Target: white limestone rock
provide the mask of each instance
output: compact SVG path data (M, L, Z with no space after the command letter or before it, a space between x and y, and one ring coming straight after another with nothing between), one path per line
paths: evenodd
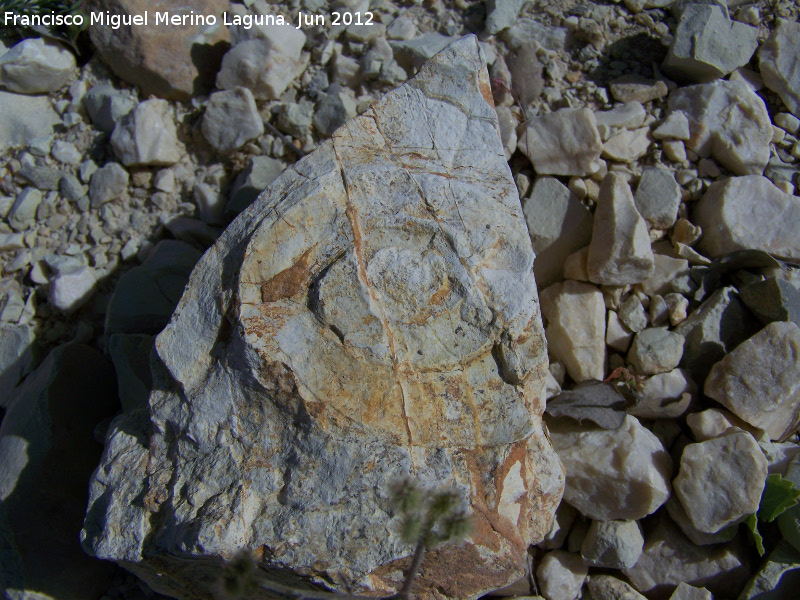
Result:
M526 155L532 163L537 174L566 175L586 176L599 169L599 159L603 146L593 112L586 108L579 109L565 108L548 114L532 118L518 141L518 149Z
M610 348L618 352L623 353L627 352L633 337L633 332L622 323L617 312L609 309L607 316L606 343Z
M567 503L563 501L557 510L550 529L543 540L537 546L545 550L561 548L567 540L567 537L578 514L577 510Z
M682 581L675 589L669 599L670 600L713 600L713 596L710 591L702 587L698 587L692 586Z
M643 171L634 196L636 207L640 214L651 226L661 229L669 228L675 223L682 196L680 187L671 171L658 167L646 167Z
M767 461L754 438L748 432L734 431L703 442L687 445L683 450L679 472L673 483L674 490L693 526L701 532L716 533L730 525L738 523L757 511L767 475Z
M800 64L797 59L797 49L800 44L800 23L779 19L778 24L770 36L761 46L759 50L759 67L765 86L778 94L785 105L796 117L800 119Z
M51 279L48 294L49 303L60 311L67 313L73 312L88 301L97 283L97 277L93 268L85 266L76 269L58 273Z
M692 543L669 518L666 514L661 513L646 533L642 556L634 567L623 571L638 591L649 596L660 593L664 595L682 582L707 588L717 597L728 598L737 596L750 575L749 550L737 541L713 546L698 546Z
M308 63L308 55L301 52L307 38L302 31L291 26L265 25L247 30L240 30L237 43L223 56L221 67L216 79L217 87L223 90L231 90L240 87L248 88L255 98L275 100L281 96L292 81L302 73Z
M181 149L178 143L176 128L171 114L169 102L161 99L152 99L140 103L116 125L111 136L111 144L116 155L125 166L164 166L173 164L180 160Z
M627 583L610 575L593 575L588 578L587 586L592 600L647 600L646 597L637 592L634 588Z
M91 177L88 191L91 204L95 208L120 197L126 192L129 182L129 173L118 163L114 162L110 162L94 172Z
M267 560L277 573L344 588L334 581L350 581L355 593L393 593L404 581L402 569L413 549L400 541L397 515L388 512L386 485L410 474L424 487L456 489L476 523L464 546L446 545L429 554L417 593L421 599L477 597L521 578L528 546L545 537L562 493L563 471L540 422L547 357L533 272L533 255L514 181L502 152L484 57L476 38L467 35L424 65L417 77L388 94L283 173L229 227L196 266L169 325L156 337L152 393L142 430L129 414L112 423L103 461L92 482L82 545L92 555L123 563L161 594L209 598L221 562L243 546L271 549ZM470 564L470 578L463 577L453 564Z
M589 248L587 267L590 281L600 284L613 285L621 285L641 282L649 278L654 272L654 259L646 224L636 209L633 196L626 180L617 173L609 172L604 178L601 185L594 217L592 238Z
M689 120L685 113L679 109L671 112L665 119L653 132L653 137L657 139L689 140L691 136Z
M210 96L201 127L204 137L216 150L222 153L229 153L235 151L247 142L256 138L264 133L264 127L262 119L257 109L254 97L250 90L244 87L236 87L230 90L215 92Z
M642 125L646 116L646 112L643 106L640 102L633 101L622 104L616 106L610 110L597 112L594 113L596 124L603 142L607 140L620 129L636 129Z
M571 553L561 550L553 550L542 557L536 569L536 574L538 585L542 593L547 600L578 600L588 572L588 568L579 554Z
M44 96L30 96L7 92L0 90L0 114L4 116L0 121L0 152L5 152L7 149L28 144L32 139L53 136L55 126L61 124L61 119L52 106L49 98Z
M30 38L22 41L0 56L0 84L10 91L22 94L36 94L47 93L59 90L72 80L76 73L76 61L74 55L62 45L50 39L38 38Z
M713 258L741 249L760 249L784 259L800 259L800 198L786 193L778 188L768 179L758 175L732 177L712 184L695 207L692 221L702 228L704 233L698 245L698 250L705 255Z
M630 130L623 130L607 140L603 146L602 157L608 159L620 162L631 163L646 155L652 141L649 127L641 127L641 128Z
M654 256L654 271L650 278L642 282L639 286L643 292L649 296L652 296L657 294L666 296L677 287L682 288L689 285L690 277L690 266L688 260L681 258L675 258L667 255L655 253Z
M648 377L636 386L636 403L628 409L628 413L641 419L675 419L684 414L697 394L697 386L686 371L677 368L673 370Z
M633 520L642 518L652 513L666 501L669 495L672 470L671 458L655 435L639 423L636 418L628 415L620 429L608 430L586 423L580 424L569 418L548 419L548 426L553 444L565 469L567 479L564 498L584 515L597 520ZM633 489L637 490L635 494L629 493Z
M783 440L795 431L800 423L800 363L797 359L800 342L800 326L790 321L770 323L759 332L738 346L713 367L705 383L704 392L751 425L766 430L772 440Z
M591 523L581 546L581 555L591 566L619 569L629 568L634 566L642 552L644 540L639 524L635 521L595 521Z
M729 542L735 538L739 528L737 524L726 527L715 533L709 533L698 530L693 524L677 496L673 493L668 500L665 506L671 519L680 529L687 538L694 544L698 546L704 546Z
M679 334L662 327L645 328L636 334L627 356L628 362L633 365L639 374L654 375L667 372L678 366L683 355L684 337Z
M554 284L541 292L541 301L542 311L547 323L545 330L550 353L557 359L563 362L570 377L577 382L589 379L603 380L605 372L605 306L602 294L595 286L587 283L568 280L561 283Z
M566 257L589 243L591 239L593 218L591 213L568 189L556 179L551 177L539 177L536 181L528 198L524 199L523 210L535 255L534 272L539 289L543 289L561 278Z
M763 100L747 85L741 82L720 80L716 82L677 88L669 96L669 112L681 110L689 118L691 137L685 143L686 147L702 157L711 157L736 175L762 174L770 157L770 145L773 135L772 125Z
M730 19L720 7L711 5L690 5L683 10L677 30L664 63L665 70L682 78L697 82L705 82L720 78L747 64L758 46L758 28Z

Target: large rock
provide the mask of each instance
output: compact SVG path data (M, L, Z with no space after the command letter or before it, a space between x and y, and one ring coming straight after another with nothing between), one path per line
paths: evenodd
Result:
M203 134L207 141L218 151L222 153L229 153L235 151L249 141L255 139L264 133L264 127L262 119L258 112L253 94L246 87L237 87L233 89L213 93L209 98L201 128Z
M800 327L792 322L774 322L738 346L713 367L705 383L704 394L716 400L751 425L766 430L772 440L783 439L794 433L800 423L800 364L797 359L800 342Z
M0 83L10 91L25 94L36 94L56 91L65 86L76 75L76 60L72 53L57 42L40 38L22 40L0 57Z
M691 135L685 146L702 157L712 156L723 166L737 175L761 174L766 166L770 157L770 144L773 134L771 122L764 102L747 84L740 81L722 81L678 88L671 93L669 99L669 112L683 111L689 119Z
M557 111L530 119L518 143L518 149L526 155L532 163L537 174L567 175L586 176L598 170L600 166L599 159L603 147L593 112L586 108L565 108Z
M796 117L800 118L800 62L797 57L797 49L800 44L800 23L779 19L778 25L767 40L761 46L759 50L759 67L765 86L777 93L786 106Z
M198 0L190 4L176 0L93 0L86 9L130 19L130 15L143 15L148 12L149 20L148 25L121 25L116 29L106 20L90 26L89 33L94 46L103 61L123 80L140 87L143 97L154 95L165 99L186 100L196 94L206 92L212 87L224 53L230 47L228 29L222 25L222 12L230 9L228 0ZM173 17L187 17L184 24L155 24L156 13L166 13ZM216 24L212 25L190 17L192 13L197 16L216 15Z
M113 566L90 558L82 552L79 541L82 518L87 500L86 484L101 455L101 447L93 438L93 431L97 424L113 415L119 407L113 367L97 350L81 344L69 343L53 350L13 393L0 429L0 548L2 552L0 587L5 593L3 598L55 598L67 600L81 600L100 597L108 588L115 571Z
M475 597L521 578L528 545L544 538L562 494L563 472L542 428L541 416L547 358L532 267L533 257L517 192L502 151L485 62L476 39L468 35L440 53L412 81L394 90L305 158L288 168L226 231L195 268L170 324L157 338L147 434L137 434L135 413L112 424L104 459L93 481L82 543L90 554L122 563L157 590L184 598L207 598L220 571L220 560L232 557L242 545L258 551L280 577L297 576L336 587L340 572L357 590L384 593L399 588L412 551L397 535L398 518L386 504L386 485L408 474L430 487L451 486L466 501L474 518L473 532L463 546L447 545L428 555L416 597Z
M182 153L178 144L176 127L167 100L153 99L142 102L115 126L110 141L115 153L125 166L167 166L175 163L179 160Z
M582 424L569 418L547 419L548 426L553 444L566 471L567 482L563 498L584 515L596 520L604 521L617 519L628 520L640 519L652 513L667 501L670 491L669 481L672 471L672 461L658 438L635 418L628 415L620 428L608 430L587 422Z
M42 96L30 96L0 91L0 113L3 117L0 121L0 152L4 152L10 148L24 145L34 138L45 137L52 135L56 125L61 123L61 119L53 108L49 98Z
M693 222L702 228L704 233L698 247L701 252L710 257L716 257L741 249L760 249L782 258L800 260L800 198L786 193L775 186L766 178L759 175L741 177L732 177L711 185L695 207Z

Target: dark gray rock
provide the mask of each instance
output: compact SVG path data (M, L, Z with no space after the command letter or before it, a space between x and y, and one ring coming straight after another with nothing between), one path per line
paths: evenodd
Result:
M313 120L314 127L323 135L329 136L349 119L355 115L355 108L341 92L339 87L335 83L328 91L316 104Z
M765 280L752 283L740 288L740 298L762 323L767 324L774 321L793 321L800 326L800 292L786 280L778 278L770 278Z
M97 350L81 344L69 343L54 350L43 362L15 391L0 429L0 549L3 560L0 572L0 585L5 591L4 598L56 598L66 600L83 600L100 597L108 588L115 570L114 566L91 558L81 550L79 536L88 499L87 483L101 456L102 448L93 438L93 430L98 423L114 414L119 408L112 365Z
M109 337L108 351L116 373L118 392L121 405L125 412L132 412L147 406L147 402L152 386L152 377L150 365L150 356L154 340L153 336L142 334L116 334Z
M91 178L89 186L89 196L92 207L96 208L123 195L126 192L129 181L129 174L121 165L115 162L110 162L94 172Z
M42 166L25 166L20 169L18 174L39 190L46 191L50 191L57 190L59 182L63 174L60 170Z
M0 406L6 406L11 396L11 391L32 368L34 364L33 350L32 346L34 338L34 334L32 328L26 325L5 325L0 328L0 389L4 391L0 396Z
M31 225L35 218L37 209L42 200L42 193L37 189L28 187L24 189L17 196L6 218L9 224L14 229L18 231L22 231L26 229Z
M93 124L103 132L111 133L118 122L136 107L136 100L129 95L119 91L107 84L103 84L91 88L83 97L83 104Z

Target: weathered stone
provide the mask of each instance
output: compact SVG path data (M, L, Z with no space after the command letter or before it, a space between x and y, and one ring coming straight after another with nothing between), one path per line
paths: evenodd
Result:
M680 417L688 408L697 391L697 386L683 369L674 369L667 372L654 375L639 383L636 388L637 394L636 403L628 409L628 413L641 419L674 419Z
M635 101L644 104L650 101L655 100L667 95L668 91L667 85L662 81L651 80L635 75L625 75L610 82L609 87L615 100L622 102L631 102Z
M113 362L117 380L117 385L120 402L124 411L131 412L145 407L152 388L152 378L150 368L150 356L153 345L153 336L141 334L127 335L123 334L110 335L108 342L108 354Z
M278 127L281 131L301 140L306 138L309 132L312 122L314 107L311 102L305 101L298 103L288 103L283 105L279 114L278 123Z
M642 555L636 565L623 571L638 591L651 597L667 597L680 582L708 588L715 596L723 598L736 597L749 576L748 550L736 541L714 546L698 546L692 543L663 512L645 533L645 543Z
M649 278L654 272L654 260L646 224L636 209L633 196L626 180L617 173L609 172L604 178L601 185L594 217L593 232L589 250L587 267L590 281L601 284L614 285L621 285L640 282Z
M109 303L106 315L105 332L108 337L118 333L135 333L155 334L165 327L183 292L190 273L202 254L187 244L173 240L165 240L158 243L143 264L128 271L121 276Z
M673 493L668 500L665 506L671 519L680 529L687 538L694 544L698 546L727 543L735 538L738 530L738 524L732 525L722 529L718 532L714 533L709 533L703 532L694 527L683 506L677 496Z
M668 499L670 486L669 482L672 472L672 461L659 440L634 417L626 415L624 424L617 430L607 430L588 423L580 424L570 418L548 419L547 422L553 444L565 469L567 480L563 498L584 515L597 520L636 520L652 513ZM629 492L636 489L635 495Z
M767 279L742 286L739 290L741 299L749 309L762 323L767 324L774 321L792 321L800 326L800 291L785 280L777 277L772 277Z
M527 547L545 537L562 492L563 472L544 434L540 417L547 359L533 272L533 256L514 182L501 150L486 66L476 38L468 35L440 53L412 81L391 92L282 174L223 234L195 268L171 322L156 340L148 432L136 439L135 415L121 417L111 426L105 458L93 481L82 543L92 555L123 562L155 589L189 598L208 598L223 559L242 547L269 548L272 568L330 586L340 572L356 591L387 592L398 589L413 549L402 543L383 495L387 482L411 474L425 487L450 485L470 505L476 526L464 546L447 545L429 553L415 593L420 597L473 598L521 578ZM469 564L469 576L452 567Z
M32 224L35 218L37 209L43 198L41 193L38 189L28 187L18 194L6 217L9 225L14 229L18 231L24 231Z
M633 337L631 330L624 325L620 319L618 313L609 309L607 316L606 343L610 348L618 352L623 353L627 352Z
M773 322L740 345L713 367L705 383L704 392L750 424L766 430L772 440L783 440L796 430L800 421L800 364L797 359L800 342L800 327L792 322Z
M48 292L48 299L51 305L63 312L70 313L75 311L88 301L97 283L97 277L93 268L84 266L56 274L50 281Z
M779 19L778 24L770 36L761 46L759 50L759 67L765 86L778 94L786 106L796 117L800 118L800 65L797 60L797 48L800 43L800 23Z
M683 354L684 338L679 334L664 328L648 328L636 333L627 357L629 363L633 365L639 374L650 375L668 372L679 365Z
M82 155L72 143L59 140L52 145L51 156L56 160L63 164L75 166L79 165L82 160Z
M232 187L230 198L226 207L227 211L237 214L246 209L266 187L280 175L286 167L285 163L280 160L262 156L256 156L251 159L247 168L238 175Z
M738 597L739 600L755 600L771 598L790 598L796 594L800 580L800 551L792 546L786 540L780 540L775 548L771 551L763 565L747 584Z
M540 48L538 41L529 40L528 43L510 49L506 57L506 61L511 77L511 88L519 102L526 106L533 102L540 97L544 86L543 72L544 68L537 53Z
M45 166L26 165L21 168L18 174L25 179L36 188L43 191L50 190L57 190L59 182L63 174L60 170Z
M620 162L630 163L636 161L647 153L651 143L650 131L649 127L643 127L632 130L623 130L607 140L603 146L602 155L605 158Z
M620 304L617 311L620 321L632 332L637 333L647 327L648 321L647 313L638 297L634 294L631 294Z
M356 107L350 96L343 92L339 85L335 84L330 87L326 93L321 96L315 108L315 112L312 121L316 129L324 136L329 136L346 122L355 116L356 112Z
M595 121L602 140L606 141L615 133L620 129L636 129L642 125L646 116L646 112L640 102L633 101L623 104L619 104L612 109L607 111L595 112Z
M524 202L523 210L536 257L534 263L534 272L539 289L543 289L561 278L564 262L567 256L589 243L591 239L593 218L591 212L562 184L557 179L550 177L541 177L536 180L530 195Z
M526 155L532 163L537 174L570 175L585 176L599 170L598 160L602 151L602 144L595 120L593 111L585 108L581 109L565 108L545 115L531 118L518 143L518 149Z
M76 75L76 61L74 55L60 44L52 40L41 38L30 38L19 42L8 51L0 56L0 84L6 87L9 91L24 94L38 94L56 91L63 87Z
M700 384L704 382L712 366L742 342L758 331L760 326L739 299L736 289L732 287L725 287L715 291L709 298L674 330L685 337L683 357L681 365L691 373L693 379Z
M657 127L653 132L653 137L657 139L666 139L689 140L691 136L689 121L685 113L679 110L675 110L668 115L662 124Z
M515 25L505 30L502 34L504 41L513 49L529 44L531 40L535 40L543 47L554 52L563 51L569 43L570 37L569 29L565 27L559 27L546 25L533 18L520 18Z
M409 71L413 70L416 71L428 60L457 38L447 36L434 32L430 32L406 41L397 41L391 43L396 61L404 68Z
M308 56L301 53L307 37L302 31L289 25L264 25L240 32L240 38L232 49L227 52L223 58L221 67L216 79L217 87L224 90L231 90L241 87L248 88L257 99L276 99L280 97L292 81L302 73L308 62Z
M639 284L643 292L649 296L660 294L667 295L677 287L683 288L689 285L690 279L690 270L689 263L686 259L673 257L656 253L654 256L654 271L651 277Z
M701 532L716 533L726 527L740 522L757 511L767 475L767 461L754 438L748 432L734 431L700 443L687 445L683 450L679 472L673 483L674 490L693 526Z
M542 311L547 323L545 328L550 353L564 364L570 377L577 382L589 379L603 380L605 373L605 307L602 294L596 287L591 284L568 280L561 283L554 284L542 291L541 296Z
M638 184L634 198L636 207L643 218L655 228L666 229L675 223L682 196L680 187L671 171L658 167L646 167L643 172Z
M800 198L783 192L764 177L756 175L732 177L711 185L696 206L692 220L703 229L704 234L697 248L708 257L718 257L738 249L761 249L778 257L795 260L800 259Z
M749 86L739 81L721 81L678 88L671 93L669 99L670 112L680 110L689 118L691 137L685 142L686 147L702 157L712 157L736 175L762 174L770 156L770 144L773 134L772 126L764 102Z
M593 575L588 578L587 586L593 600L646 600L645 596L641 595L632 587L627 583L610 575Z
M262 119L257 109L253 95L246 87L238 87L233 89L213 93L209 99L201 126L202 132L207 141L218 151L224 153L230 153L239 148L249 141L258 137L264 133L264 127Z
M83 97L83 103L93 124L102 131L109 133L113 131L116 124L133 110L137 104L134 98L129 95L119 91L106 83L92 87Z
M489 35L494 35L514 24L517 20L519 12L527 0L489 0L487 8L486 31Z
M760 440L759 445L768 463L768 474L779 474L782 476L786 476L789 466L792 462L800 453L800 445L790 441L781 443L772 442L764 440Z
M711 592L704 588L692 586L682 581L675 589L669 599L670 600L714 600Z
M543 594L548 600L577 600L579 596L588 572L588 568L579 554L570 553L562 550L554 550L544 555L536 569L537 583Z
M619 569L630 568L636 563L642 551L644 540L640 527L636 521L600 521L594 520L590 525L581 547L581 554L586 561L593 566Z
M557 510L550 529L543 540L537 546L545 550L561 548L564 545L573 523L578 515L577 510L567 503L562 501Z
M53 350L13 393L0 429L0 499L4 515L0 522L0 537L3 541L3 567L0 571L0 582L7 598L100 598L107 589L117 568L86 556L79 545L78 536L87 500L86 482L97 465L102 449L93 439L93 430L98 423L114 414L118 409L113 368L100 352L82 344L69 343Z
M125 166L161 166L170 165L180 160L181 151L178 145L176 129L171 113L169 104L166 100L152 99L140 103L115 126L110 141L116 155ZM228 126L235 127L238 123L232 123Z
M686 422L697 442L702 442L723 435L732 431L747 430L757 439L762 439L760 435L763 431L748 424L728 410L716 408L712 408L691 414L686 417Z
M149 11L151 19L149 26L131 24L113 28L107 19L90 26L89 33L94 47L104 62L123 80L140 87L144 98L153 95L166 99L185 100L198 93L205 93L212 88L223 55L229 47L228 28L222 25L222 12L230 9L227 0L199 0L188 4L175 0L93 0L90 6L91 10L130 19L130 15L142 15ZM178 18L192 15L214 15L218 18L213 25L187 19L180 24L173 23L154 25L152 21L156 12L167 12L170 16Z
M48 97L42 96L30 96L0 91L0 113L3 117L0 121L0 152L4 152L10 148L27 144L31 139L50 136L54 133L54 126L61 123L61 119L54 110Z
M677 30L664 63L665 70L682 78L697 82L706 82L718 79L747 64L758 46L758 28L747 25L738 21L732 21L718 6L700 5L688 5L681 15Z
M129 174L119 163L111 162L94 172L89 183L89 196L93 207L98 207L108 202L120 197L126 192L129 181Z
M0 328L0 389L7 391L0 400L0 406L5 407L10 399L11 392L27 373L31 370L34 365L33 349L34 333L32 328L27 325L5 325Z

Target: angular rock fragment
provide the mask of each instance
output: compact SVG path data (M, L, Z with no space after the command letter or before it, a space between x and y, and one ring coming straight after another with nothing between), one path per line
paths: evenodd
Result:
M635 101L643 104L667 95L668 89L664 81L647 79L637 75L625 75L610 82L609 87L614 99L620 102L631 102Z
M76 61L73 54L57 42L41 38L30 38L18 43L0 57L0 83L10 91L23 94L38 94L56 91L63 87L76 75Z
M624 130L608 139L603 146L602 157L620 162L630 163L635 161L646 154L651 143L650 132L649 127L644 127L632 130Z
M675 589L669 600L713 600L713 597L710 591L702 587L695 587L683 582L681 582Z
M767 178L757 175L734 177L712 184L695 207L693 222L703 229L704 234L697 247L704 255L714 258L739 249L761 249L780 258L799 260L800 256L800 198L786 193L775 186Z
M626 415L624 423L619 429L609 430L586 424L580 424L569 418L547 419L548 426L553 444L565 469L567 479L564 498L584 515L597 520L636 520L652 513L666 501L669 495L672 461L659 440L634 417Z
M603 380L605 373L605 329L604 325L605 307L601 291L591 284L569 280L548 287L541 292L542 312L547 321L546 332L550 353L557 359L563 362L571 378L577 382L589 379Z
M208 597L222 562L243 546L260 551L262 565L285 576L337 587L336 581L351 581L356 591L381 594L398 590L413 549L402 543L384 495L387 483L410 474L425 487L451 486L468 503L476 525L464 546L444 545L427 556L415 593L420 597L472 598L520 579L528 546L545 537L562 493L563 471L544 434L540 417L547 359L532 268L533 256L516 189L501 148L487 71L477 39L468 35L440 53L412 79L340 129L313 153L287 169L226 231L195 268L170 324L156 339L149 421L141 434L136 415L123 416L111 426L104 460L93 481L82 543L91 554L124 563L158 591L189 598Z
M588 255L588 272L590 281L601 284L612 285L621 285L641 282L649 278L654 272L654 260L646 225L641 216L636 209L629 185L621 175L611 172L604 177L601 187L594 217L593 232Z
M92 87L83 97L83 104L93 124L99 129L105 132L112 132L117 122L132 111L136 106L135 99L129 95L119 91L106 83Z
M125 166L144 166L148 165L162 166L174 164L180 159L181 152L178 145L176 128L170 112L169 103L165 100L153 99L142 102L116 125L111 136L111 144L115 153Z
M674 490L693 526L703 533L716 533L726 527L740 522L757 511L767 475L767 461L753 436L744 431L734 431L700 443L687 445L682 453L679 473L673 482Z
M800 423L800 363L797 358L800 347L800 327L792 322L773 322L741 344L712 368L706 381L704 390L706 395L718 401L749 424L766 430L772 440L782 440L792 434Z
M633 365L639 374L652 375L668 372L679 365L683 353L684 339L680 334L665 329L655 327L644 329L636 334L628 354L628 362Z
M547 600L576 600L580 595L581 589L588 573L588 568L579 554L571 553L561 550L553 550L545 555L540 561L536 571L537 582Z
M564 262L567 256L589 243L591 239L593 217L590 211L562 184L557 179L550 177L537 178L529 197L525 200L523 209L536 258L534 264L534 273L540 290L561 278Z
M629 584L621 580L609 575L593 575L588 579L587 586L593 600L646 600L645 596L641 595Z
M675 35L664 63L665 70L682 78L697 82L705 82L720 78L747 64L758 46L758 28L730 19L720 7L707 5L688 5L683 12Z
M43 96L30 96L0 91L0 113L3 117L0 121L0 152L5 152L6 149L27 144L33 139L53 135L54 126L61 123L61 119L54 110L49 99Z
M772 277L767 279L751 283L740 288L740 297L747 307L762 323L767 324L774 321L792 321L800 326L800 291L785 280L777 277Z
M777 93L788 109L793 113L795 117L800 118L800 63L797 57L797 49L800 44L800 23L779 19L778 25L767 40L761 46L759 50L759 67L765 86Z
M657 167L646 167L643 171L634 196L636 207L643 218L654 227L664 229L670 227L675 223L681 200L681 190L671 171Z
M762 174L770 156L770 145L773 135L772 126L763 100L747 84L737 81L722 81L678 88L671 93L669 99L670 112L681 110L689 118L691 135L685 146L702 157L712 156L722 165L737 175Z
M246 87L237 87L232 89L213 93L209 99L203 119L201 130L207 141L218 151L222 153L229 153L235 151L249 141L256 138L264 133L264 127L262 119L258 112L253 94Z
M593 112L587 108L579 109L565 108L530 120L518 143L518 149L526 155L532 163L537 174L569 175L586 176L600 168L598 160L602 151L602 144Z
M618 130L622 128L627 129L634 129L640 127L644 122L646 115L646 111L640 102L632 101L624 104L620 104L616 106L611 110L594 113L597 127L603 141L607 140Z
M586 561L593 566L620 569L632 567L637 561L641 554L644 541L639 524L635 521L595 521L591 523L581 546L581 554Z

